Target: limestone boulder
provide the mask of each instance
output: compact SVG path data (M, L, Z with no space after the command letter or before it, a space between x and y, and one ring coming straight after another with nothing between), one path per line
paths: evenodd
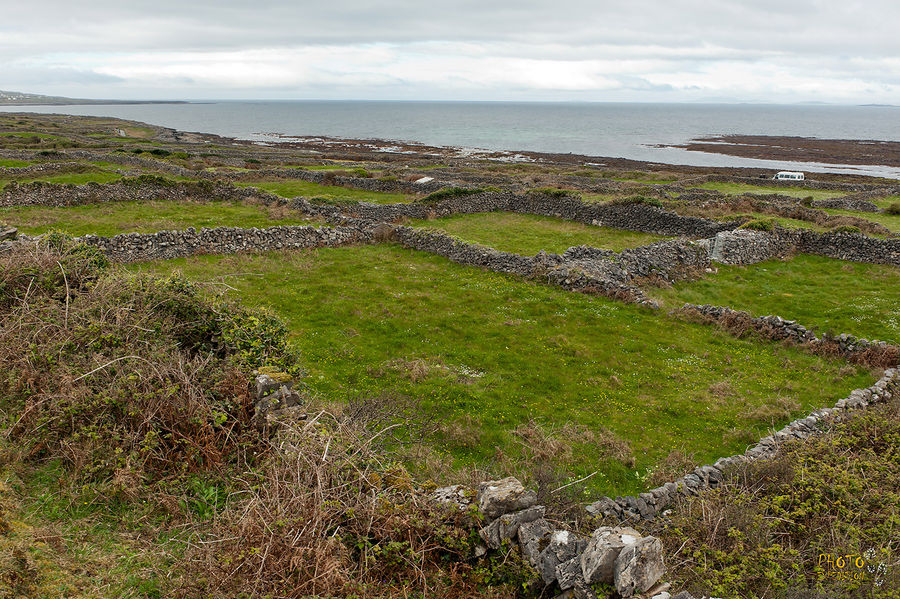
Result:
M526 490L518 479L511 476L500 480L483 482L479 487L478 504L480 510L487 520L491 521L505 514L523 510L533 507L537 502L537 494L532 490Z
M551 533L548 544L539 555L536 568L546 585L552 585L557 579L557 566L579 556L587 546L587 540L571 532L563 530L558 530Z
M648 536L624 547L616 560L614 571L614 582L617 592L624 598L643 593L652 588L665 572L662 543L656 537Z
M599 583L612 583L614 579L615 564L620 554L625 547L634 543L641 539L642 535L632 528L624 527L600 527L594 531L585 550L582 554L580 560L584 580L590 584Z
M544 506L535 506L518 512L504 514L479 531L479 534L489 548L498 549L505 541L510 540L517 536L518 531L521 525L543 518L545 511Z

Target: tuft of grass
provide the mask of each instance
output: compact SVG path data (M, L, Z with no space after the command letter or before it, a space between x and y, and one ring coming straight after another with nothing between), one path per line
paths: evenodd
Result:
M738 228L767 232L771 232L775 230L775 223L774 219L757 219L746 222Z
M638 195L614 199L609 203L618 205L637 204L644 204L660 208L663 206L662 202L658 199Z
M433 204L445 200L453 198L462 197L483 193L491 190L481 187L472 188L456 187L445 187L426 196L417 200L420 203Z
M581 194L576 190L547 187L541 187L528 190L528 193L547 196L557 198L580 198Z

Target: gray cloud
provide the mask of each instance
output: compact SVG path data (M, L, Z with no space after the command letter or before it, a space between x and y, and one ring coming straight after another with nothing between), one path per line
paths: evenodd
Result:
M751 100L804 100L827 91L833 101L855 101L876 93L880 102L898 91L900 40L893 27L900 19L900 3L883 0L861 0L839 3L816 0L720 0L633 0L629 2L586 0L466 0L438 3L414 2L408 0L307 2L276 0L238 1L96 0L86 3L54 0L6 5L0 31L0 71L3 87L28 85L61 94L68 84L79 89L174 97L253 96L254 90L281 90L285 93L320 93L339 86L341 93L391 95L450 92L458 97L495 99L505 94L527 99L527 90L565 97L569 94L601 100L613 95L644 93L646 99L690 99L692 94L725 94Z

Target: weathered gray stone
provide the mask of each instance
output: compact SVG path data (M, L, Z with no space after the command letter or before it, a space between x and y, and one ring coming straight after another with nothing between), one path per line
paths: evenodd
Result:
M662 543L655 537L647 536L623 548L616 561L614 573L614 582L616 589L622 597L630 597L637 593L642 593L648 590L661 578L665 571Z
M624 547L638 541L642 535L632 528L624 527L600 527L594 531L585 550L581 555L580 562L584 580L590 584L601 582L606 583L613 583L616 560Z
M475 495L474 491L462 485L452 485L434 490L431 494L432 499L439 503L454 505L462 509L464 509L471 504Z
M572 558L556 566L555 577L560 589L565 590L573 588L582 578L580 560L577 556Z
M602 497L601 499L590 504L585 507L585 510L589 513L596 516L613 517L621 517L622 513L622 508L612 499L608 497Z
M549 545L550 539L553 529L545 519L541 518L531 522L524 523L519 526L517 534L521 550L523 555L533 567L537 567L540 553Z
M491 549L499 549L504 542L517 536L520 525L534 521L543 518L545 511L544 506L535 506L522 511L506 514L501 516L479 531L479 535Z
M518 479L508 477L500 480L483 482L479 487L478 505L481 512L489 521L507 513L523 510L534 506L537 501L537 494L532 490L526 490Z
M563 530L558 530L551 533L548 544L544 550L539 554L536 567L546 585L552 584L556 579L556 567L560 564L577 557L586 547L587 542L574 533Z

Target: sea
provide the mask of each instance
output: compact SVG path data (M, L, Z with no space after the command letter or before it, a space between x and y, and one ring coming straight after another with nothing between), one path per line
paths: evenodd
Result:
M759 160L657 146L679 144L704 136L738 134L900 141L900 107L875 105L865 106L722 104L463 102L351 101L197 101L181 104L82 105L52 106L2 106L0 110L119 117L187 131L207 133L274 144L278 136L313 136L393 140L470 149L569 153L698 166L747 167L866 174L900 179L900 169L883 166L857 166Z

